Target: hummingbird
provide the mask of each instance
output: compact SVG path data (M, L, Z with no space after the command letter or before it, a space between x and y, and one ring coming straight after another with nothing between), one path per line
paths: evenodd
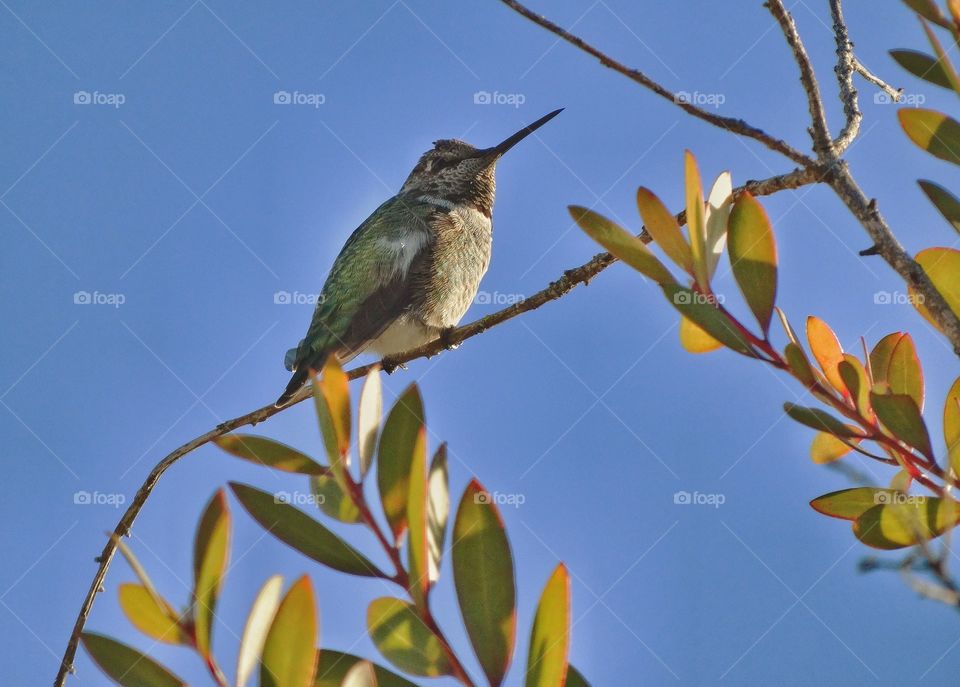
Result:
M286 404L306 382L312 370L321 369L330 354L345 363L362 352L373 352L382 357L407 351L442 337L461 320L475 297L490 260L496 164L506 152L562 111L562 107L535 121L491 148L478 148L458 139L435 140L433 148L422 155L398 193L379 206L350 236L337 256L321 291L306 336L284 356L285 367L294 374L275 406Z

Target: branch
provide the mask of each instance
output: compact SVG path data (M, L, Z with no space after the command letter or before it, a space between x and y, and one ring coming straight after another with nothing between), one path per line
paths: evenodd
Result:
M62 687L74 669L73 663L80 638L98 593L103 590L103 585L120 537L128 536L134 523L163 474L180 459L218 437L248 425L253 426L311 396L313 390L308 386L301 389L285 407L277 408L273 403L222 423L172 451L153 468L114 529L114 536L109 539L97 560L99 565L81 607L62 659L54 687ZM565 271L561 277L530 297L461 327L450 330L442 339L424 345L400 355L387 358L380 363L387 371L418 358L428 358L516 317L562 297L581 284L585 284L617 260L608 253L599 253L583 265ZM750 181L734 190L735 195L748 191L755 196L763 196L821 182L822 176L809 169L797 169L791 172L757 181ZM350 379L366 376L378 363L353 368L348 374ZM641 239L650 242L649 235L643 230ZM676 217L682 223L686 215L684 211Z
M835 70L839 86L839 96L844 108L846 120L842 131L832 143L838 154L846 150L859 133L862 115L859 105L858 95L853 79L858 63L855 57L842 11L841 0L829 0L836 44L837 63Z
M903 92L903 88L895 88L877 76L864 65L859 59L854 56L855 65L855 70L864 78L878 87L889 95L894 101L899 101Z
M813 160L784 141L765 132L741 119L717 115L687 102L639 70L628 67L599 50L579 37L526 7L516 0L500 0L503 4L562 39L599 60L601 64L623 75L679 107L691 115L732 133L756 140L768 148L785 156L797 164L808 167L813 165Z
M810 133L813 143L813 148L821 161L829 160L834 152L818 83L811 63L792 16L786 9L781 0L769 0L764 4L777 21L786 40L792 51L800 72L800 80L807 97L812 126Z

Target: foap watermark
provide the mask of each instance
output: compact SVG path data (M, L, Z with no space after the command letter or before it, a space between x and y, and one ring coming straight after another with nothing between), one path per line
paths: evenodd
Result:
M279 305L316 305L324 300L322 294L284 291L276 291L273 296L273 303Z
M474 493L474 501L478 504L494 504L500 506L511 506L518 508L524 504L526 499L524 494L520 493L514 493L490 492L482 490Z
M512 106L518 108L524 104L526 100L526 96L521 93L504 93L497 91L490 92L488 91L478 91L473 94L473 101L475 105L503 105Z
M118 308L126 302L126 296L122 293L105 293L97 291L92 292L84 291L78 291L73 294L73 303L76 305L106 305Z
M918 106L923 105L926 101L926 96L922 93L906 93L901 91L895 97L884 91L880 91L874 94L873 99L874 104L881 105L887 105L894 104L899 105Z
M675 104L687 104L702 107L706 106L717 109L725 103L727 97L722 93L704 93L697 91L692 92L680 91L674 95Z
M126 501L126 496L121 493L105 493L97 491L92 492L84 490L80 490L73 494L73 504L79 505L110 506L116 508L121 507Z
M721 294L708 293L706 294L689 290L684 291L679 291L674 293L673 300L676 305L689 305L693 304L706 305L722 305L726 298Z
M874 501L875 505L886 505L901 504L905 505L922 504L926 503L926 497L915 495L911 495L904 492L891 490L885 491L876 491L874 494Z
M673 501L675 505L704 505L718 508L724 504L726 500L725 494L719 493L702 493L698 491L691 492L685 491L676 491L673 496Z
M481 290L477 292L474 300L474 304L487 305L491 304L504 306L516 304L524 300L525 295L517 293L502 293L497 291L491 292Z
M906 293L900 292L879 291L874 293L873 302L877 305L922 305L925 299L923 294Z
M126 102L126 96L122 93L104 93L97 91L89 92L84 90L80 90L73 93L73 103L76 105L102 105L111 106L118 109Z
M301 491L291 492L282 491L274 493L274 503L279 504L316 506L324 504L326 499L325 495L309 492L299 492Z
M273 95L273 103L276 105L304 105L318 108L325 103L326 99L325 94L301 92L296 90L292 92L284 90L278 90Z

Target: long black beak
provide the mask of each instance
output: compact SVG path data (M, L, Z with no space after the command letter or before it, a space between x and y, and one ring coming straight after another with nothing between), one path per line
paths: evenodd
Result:
M497 145L482 151L485 156L490 156L494 158L498 158L504 154L522 140L542 126L563 111L562 107L542 117L533 123L525 127L514 134Z

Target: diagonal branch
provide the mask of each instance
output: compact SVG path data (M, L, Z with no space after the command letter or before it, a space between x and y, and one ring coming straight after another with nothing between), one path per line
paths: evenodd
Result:
M818 83L811 63L792 16L786 9L781 0L769 0L764 4L778 23L785 38L792 51L800 72L800 80L807 97L812 126L810 132L813 143L813 148L821 161L829 160L833 148L822 99L820 95Z
M311 396L312 389L304 386L287 405L278 409L273 403L225 422L180 446L163 458L151 471L114 529L114 536L109 538L97 560L99 565L80 610L63 656L54 687L62 687L74 669L73 664L81 634L95 602L97 593L101 591L109 568L117 550L117 542L121 537L128 536L135 521L164 473L183 457L219 437L242 427L255 425ZM380 362L389 371L409 361L432 356L518 316L561 298L579 285L584 285L617 260L608 253L600 253L584 264L565 271L562 276L528 298L449 332L443 338ZM748 191L755 196L762 196L821 182L823 177L808 169L798 169L791 172L757 181L750 181L734 190L735 195ZM348 375L351 380L363 376L375 367L375 363L351 369ZM685 212L676 215L679 222L685 221ZM647 243L651 239L645 231L640 235Z
M768 148L785 156L797 164L808 167L813 165L813 160L781 139L771 135L741 119L717 115L686 101L638 69L628 67L604 53L574 34L564 29L545 17L534 12L516 0L500 0L504 4L523 16L583 51L599 60L601 64L623 75L679 107L689 114L727 131L759 142Z

